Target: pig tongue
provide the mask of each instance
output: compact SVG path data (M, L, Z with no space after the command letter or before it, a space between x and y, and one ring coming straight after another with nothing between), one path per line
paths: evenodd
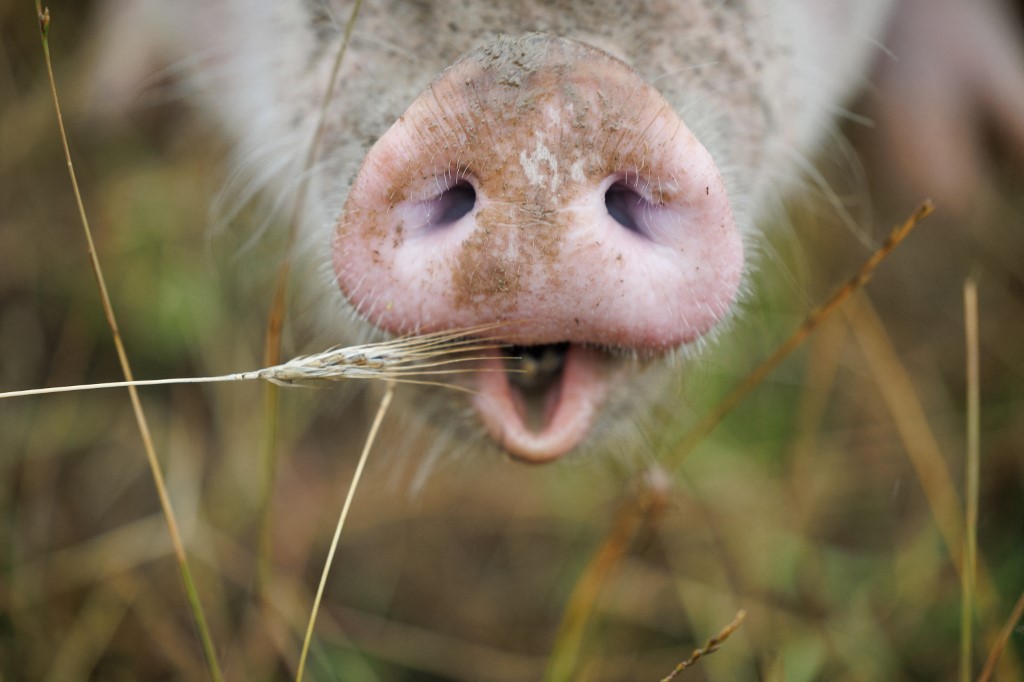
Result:
M547 388L538 424L529 424L527 399L521 390L510 383L503 360L494 358L483 361L479 372L474 404L491 436L513 455L525 460L538 463L558 458L579 445L591 428L597 406L601 404L607 389L604 373L604 358L600 352L574 344L568 347L562 371Z

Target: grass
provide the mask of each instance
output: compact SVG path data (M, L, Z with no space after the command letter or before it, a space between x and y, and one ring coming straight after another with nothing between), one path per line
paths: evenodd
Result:
M92 271L98 287L102 307L127 387L134 415L173 548L175 557L188 601L202 644L211 679L220 682L222 675L215 649L188 561L175 514L171 504L147 420L133 380L132 372L102 271L71 157L53 72L48 37L51 13L36 0L36 9L49 87L58 124L58 130L71 184L83 231Z
M1024 346L1024 237L1019 228L1024 202L1012 194L996 216L967 230L937 214L879 270L863 299L829 320L710 433L672 476L633 464L583 461L539 469L470 456L442 459L420 492L411 494L409 482L430 441L418 443L402 414L402 387L360 482L322 599L305 679L538 679L548 670L559 623L583 572L643 475L655 481L650 521L633 526L589 598L590 626L578 643L577 679L662 679L743 608L748 617L714 656L702 658L675 679L959 679L964 521L967 398L961 306L963 277L973 273L978 289L978 581L970 673L1014 680L1024 654L1020 634L1024 468ZM0 674L5 679L203 679L208 674L128 404L121 390L5 401L0 410ZM281 393L280 457L269 506L263 500L263 398L251 384L152 387L140 391L226 679L293 679L343 493L352 479L378 395L354 385ZM62 17L53 37L71 144L123 335L139 377L199 376L246 370L262 365L266 302L272 299L274 273L251 267L272 260L273 239L245 250L245 215L235 229L209 236L205 211L219 183L217 138L186 112L164 103L102 128L81 115L79 39ZM75 228L77 221L56 131L35 122L53 121L29 6L5 37L0 94L0 390L89 382L116 378L118 365ZM717 404L870 254L827 213L795 208L793 221L809 256L766 261L736 333L699 360L673 406L684 431ZM262 513L272 534L266 583L258 575ZM295 333L282 339L289 354L312 347ZM676 435L636 459L647 460L678 445ZM784 234L772 237L775 253L791 253Z

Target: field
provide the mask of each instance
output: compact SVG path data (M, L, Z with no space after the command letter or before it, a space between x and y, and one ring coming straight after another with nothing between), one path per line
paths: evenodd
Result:
M888 183L884 164L822 163L843 209L815 190L769 232L736 329L688 367L671 410L673 427L615 458L581 458L538 468L480 455L411 420L402 390L373 448L330 572L308 664L307 680L660 680L744 610L747 618L718 650L679 674L685 680L960 680L965 527L977 531L977 579L973 597L971 680L979 675L1024 588L1024 194L1019 164L994 154L984 204L936 210L879 269L870 283L841 307L675 467L684 435L866 260L888 232L923 199ZM209 674L126 391L110 390L3 400L0 404L0 680L196 680ZM128 113L102 115L88 79L96 47L86 7L56 7L50 39L73 159L127 353L139 378L203 376L259 368L283 221L251 202L224 224L210 218L225 182L224 143L202 117L166 89L155 88ZM381 393L380 384L283 389L277 420L267 419L263 384L237 383L139 389L223 675L230 680L294 679L306 626L335 525ZM0 391L120 379L120 370L92 272L60 144L31 2L0 4ZM968 401L963 290L971 276L979 296L980 458L978 521L966 525ZM287 315L285 355L320 350L300 302ZM1024 680L1024 633L1017 627L999 660L995 679ZM277 428L278 456L269 460L265 445L270 428Z

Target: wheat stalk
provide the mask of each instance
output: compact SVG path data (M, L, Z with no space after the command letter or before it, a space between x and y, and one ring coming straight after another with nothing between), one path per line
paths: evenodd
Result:
M312 386L330 382L360 379L392 380L397 382L433 385L465 391L470 389L424 377L443 376L482 371L478 368L466 365L500 356L487 354L501 348L503 344L495 338L468 336L475 333L485 332L504 325L495 323L470 328L397 338L383 342L343 347L334 347L316 354L300 356L281 364L255 370L213 376L105 382L0 392L0 399L37 395L102 389L175 384L213 383L261 380L284 386Z

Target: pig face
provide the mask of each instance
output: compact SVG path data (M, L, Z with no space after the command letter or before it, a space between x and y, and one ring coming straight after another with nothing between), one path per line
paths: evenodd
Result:
M303 230L313 253L329 254L331 287L340 295L326 301L324 318L342 311L338 334L408 334L500 324L495 333L508 347L503 358L481 359L472 374L454 379L470 392L475 421L493 442L515 457L534 462L550 461L599 439L644 414L678 369L673 359L721 326L738 298L744 266L744 236L789 182L794 157L813 144L826 120L825 105L841 88L806 88L793 64L797 54L810 48L798 41L801 13L773 2L679 3L516 3L503 6L405 2L367 3L356 20L354 36L340 73L338 95L327 104L324 135ZM266 148L266 140L307 140L318 123L324 80L340 44L339 28L351 6L317 16L306 3L278 4L233 16L247 60L224 83L243 77L263 85L248 88L247 98L223 98L215 104L239 125L245 159ZM275 49L282 36L296 36L291 50Z
M437 331L501 322L500 338L516 346L516 358L551 357L550 369L533 374L528 383L510 381L503 368L522 369L521 361L484 361L473 383L474 405L491 436L512 454L535 462L559 457L585 441L607 395L610 381L624 379L623 350L646 357L692 342L713 328L726 314L736 296L742 268L742 244L721 176L712 158L660 95L625 64L587 45L536 32L517 39L498 37L447 69L370 150L345 202L333 240L334 266L341 289L364 319L390 332Z

